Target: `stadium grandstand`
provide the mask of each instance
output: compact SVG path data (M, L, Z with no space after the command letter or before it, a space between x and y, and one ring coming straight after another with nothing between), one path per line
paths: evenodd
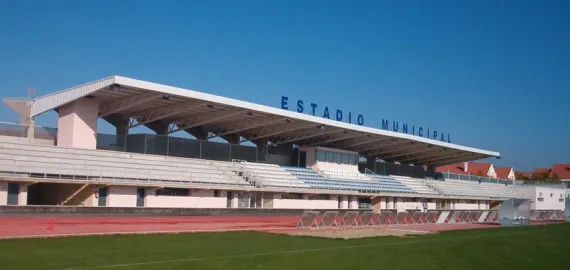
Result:
M499 169L502 177L498 178L493 167L469 162L487 158L500 158L499 153L417 136L343 122L174 87L117 76L113 76L33 99L4 98L3 102L20 115L20 123L0 123L0 205L65 205L111 207L332 209L362 209L406 211L451 210L482 210L497 209L504 200L528 196L505 169ZM49 111L58 112L57 129L35 126L35 117ZM97 123L100 118L116 127L116 134L98 134ZM133 134L128 131L141 126L147 126L155 134ZM485 174L462 173L457 164L464 164L463 172L468 172L468 166ZM550 194L560 205L564 206L564 197ZM189 133L193 138L171 136L177 132Z

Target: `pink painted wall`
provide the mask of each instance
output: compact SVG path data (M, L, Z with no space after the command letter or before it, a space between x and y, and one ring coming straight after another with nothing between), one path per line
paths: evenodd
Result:
M454 209L459 210L479 210L480 205L477 201L473 201L457 200L455 204L454 205Z
M312 167L315 163L315 157L314 152L315 148L313 147L300 147L301 151L306 151L306 167Z
M206 190L202 191L192 190L192 196L156 196L154 191L147 193L146 200L146 207L160 207L183 208L226 208L226 197L214 197L214 190Z
M341 196L341 209L349 209L349 196Z
M28 189L28 185L26 184L19 184L20 188L18 196L18 205L27 205Z
M565 190L563 189L546 187L530 186L524 186L522 187L514 187L513 189L517 194L526 198L531 199L531 210L564 210L565 206ZM562 195L562 201L560 201L560 195ZM542 200L538 201L540 197Z
M98 104L97 100L84 98L62 107L59 110L57 141L58 146L76 148L96 149L96 140L98 111Z
M338 209L338 200L307 200L285 199L280 199L280 197L277 199L274 198L273 203L273 208L284 209Z
M7 195L8 183L6 182L0 182L0 205L7 205Z
M136 191L137 187L121 186L110 186L108 189L107 206L112 207L136 207L137 196Z

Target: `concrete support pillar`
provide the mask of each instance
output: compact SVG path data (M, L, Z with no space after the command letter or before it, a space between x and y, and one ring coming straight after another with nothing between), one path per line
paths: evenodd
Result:
M23 183L19 184L18 203L18 205L27 205L28 192L28 188L29 184L28 184Z
M129 118L124 116L120 114L112 114L104 117L102 118L115 127L116 131L117 138L116 141L116 145L125 147L125 142L126 142L125 138L128 134L129 120Z
M350 196L350 202L349 209L359 209L358 197L356 196Z
M57 140L57 145L63 147L96 149L97 122L99 106L96 100L88 98L82 98L64 106L59 109Z
M35 131L35 119L33 118L29 118L28 121L27 137L29 142L29 144L33 144L35 136L34 137Z
M376 197L371 198L372 209L374 213L380 213L383 208L383 204L384 198L378 196Z
M238 196L236 195L239 195L235 192L233 192L233 196L234 196L231 200L231 208L238 208Z
M426 176L429 177L435 178L435 175L436 169L435 165L429 165L428 167L427 165Z
M342 197L341 195L341 205L340 209L349 209L349 201L348 196L343 195Z
M208 139L208 131L200 127L194 127L192 128L183 130L186 132L190 134L196 138L196 139L205 141L206 140Z
M258 139L260 140L255 140L251 142L255 144L257 144L256 145L258 149L258 161L262 162L266 160L267 160L268 152L268 141L265 139Z
M228 142L228 143L233 144L239 145L240 141L240 136L236 134L228 134L230 135L225 135L221 137Z
M168 129L169 123L166 121L159 120L149 123L145 124L146 127L152 130L158 135L168 135Z

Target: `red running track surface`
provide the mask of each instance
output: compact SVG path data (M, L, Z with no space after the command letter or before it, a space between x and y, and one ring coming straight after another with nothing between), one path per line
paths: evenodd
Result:
M240 230L259 230L295 228L300 217L296 216L193 216L189 217L171 216L151 216L131 217L109 216L79 217L45 216L39 217L0 217L0 238L39 237L76 235L147 233L206 232ZM50 221L53 225L53 229L48 230Z
M119 234L171 233L194 232L211 232L241 230L276 231L294 230L301 216L142 216L138 217L128 216L95 216L89 217L67 216L38 216L34 217L4 216L0 218L0 238L18 238L87 235ZM474 224L418 224L386 225L378 226L388 229L422 231L437 232L453 230L478 229L499 227L498 223L486 224ZM556 222L533 222L533 225L551 224ZM51 221L53 226L52 230L48 230Z

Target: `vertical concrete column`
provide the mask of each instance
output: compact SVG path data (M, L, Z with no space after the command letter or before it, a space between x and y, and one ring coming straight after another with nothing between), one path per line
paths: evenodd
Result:
M7 193L8 187L8 182L0 182L0 205L7 205L7 199L8 191Z
M384 199L381 197L374 197L371 199L372 209L374 213L379 213L383 208L383 204L382 206Z
M348 208L353 209L359 209L358 197L356 196L350 196L350 207Z
M19 185L18 204L19 205L27 205L28 192L28 188L29 184L21 183Z
M344 195L342 196L341 197L341 205L340 209L349 209L349 198L348 198L349 196Z
M29 118L28 122L27 137L30 145L34 143L35 135L34 137L35 131L35 119L33 118Z
M238 208L238 197L236 192L233 192L233 196L234 196L231 200L231 208Z
M159 120L145 124L145 126L153 131L158 135L167 135L168 133L168 129L169 123L166 121Z
M435 179L436 173L436 169L435 165L429 165L428 167L427 165L426 176L431 177Z
M190 134L196 138L196 139L206 141L208 138L208 131L203 129L202 127L194 127L192 128L183 130L186 132Z
M240 136L236 134L228 134L230 135L225 135L221 137L228 142L228 143L236 145L239 145L240 141Z
M129 118L124 116L120 114L112 114L104 117L102 118L105 120L115 127L117 136L116 143L117 146L121 146L126 147L125 143L127 142L126 139L127 134L128 136Z
M258 149L258 160L259 162L263 162L267 160L268 152L268 143L267 139L258 139L260 140L255 140L251 142L255 144L257 144L256 145Z
M76 148L96 149L96 143L98 111L98 103L95 99L83 98L60 108L58 121L57 146Z

